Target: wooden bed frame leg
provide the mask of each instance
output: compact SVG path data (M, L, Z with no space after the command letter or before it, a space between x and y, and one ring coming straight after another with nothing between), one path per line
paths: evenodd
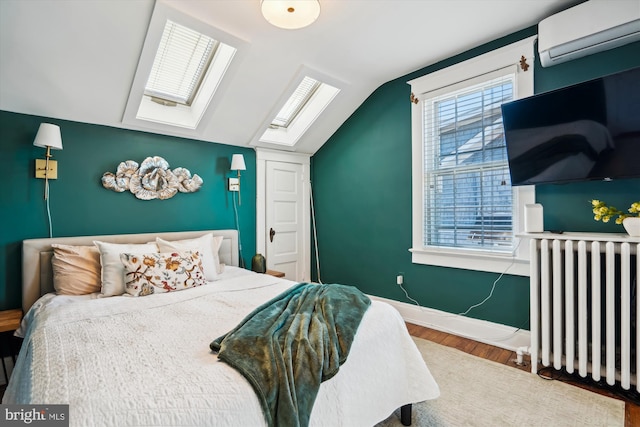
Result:
M410 426L412 422L412 404L406 404L408 405L403 405L400 409L400 419L403 426Z

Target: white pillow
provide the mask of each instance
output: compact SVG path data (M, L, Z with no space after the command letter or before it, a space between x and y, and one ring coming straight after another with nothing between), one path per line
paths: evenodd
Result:
M156 243L160 252L183 251L199 251L202 257L203 272L207 281L217 280L218 274L222 273L222 267L219 260L219 249L223 240L223 236L216 236L215 238L211 232L197 238L174 241L167 241L160 238L156 238Z
M124 267L120 259L120 253L127 253L139 254L148 253L157 253L158 249L156 245L152 243L142 244L120 244L97 241L93 241L100 251L100 258L102 267L101 274L101 292L103 296L110 296L121 295L125 293L124 271Z

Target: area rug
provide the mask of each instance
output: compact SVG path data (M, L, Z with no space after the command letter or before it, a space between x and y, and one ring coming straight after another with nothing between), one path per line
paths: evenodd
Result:
M536 375L465 353L461 351L418 338L414 339L441 390L441 395L438 399L413 405L412 425L420 427L454 427L467 426L490 427L512 426L535 427L604 426L611 427L624 426L625 406L623 401L596 394L562 382L545 380ZM401 426L398 410L386 420L375 427L392 427Z

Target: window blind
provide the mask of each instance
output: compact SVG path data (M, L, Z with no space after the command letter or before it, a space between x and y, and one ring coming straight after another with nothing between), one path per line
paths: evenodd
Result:
M424 180L424 245L476 249L500 252L511 252L513 248L513 223L512 219L513 201L500 105L514 99L514 75L510 73L497 77L487 77L486 81L465 86L456 85L455 90L435 91L435 97L427 94L423 104Z
M277 128L287 128L297 115L308 102L321 84L320 82L312 78L305 76L294 92L281 109L271 123L271 126Z
M165 26L145 90L146 95L172 102L190 105L195 95L218 44L216 40L193 30L168 20Z

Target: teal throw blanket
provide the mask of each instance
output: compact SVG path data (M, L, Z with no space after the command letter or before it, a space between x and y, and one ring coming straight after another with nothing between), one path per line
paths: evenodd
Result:
M335 284L322 285L303 283L291 288L254 310L235 328L210 344L210 348L218 354L218 358L238 370L252 385L257 395L269 426L308 426L310 416L321 382L332 378L338 371L341 364L346 360L357 329L365 312L371 303L370 299L355 287Z

